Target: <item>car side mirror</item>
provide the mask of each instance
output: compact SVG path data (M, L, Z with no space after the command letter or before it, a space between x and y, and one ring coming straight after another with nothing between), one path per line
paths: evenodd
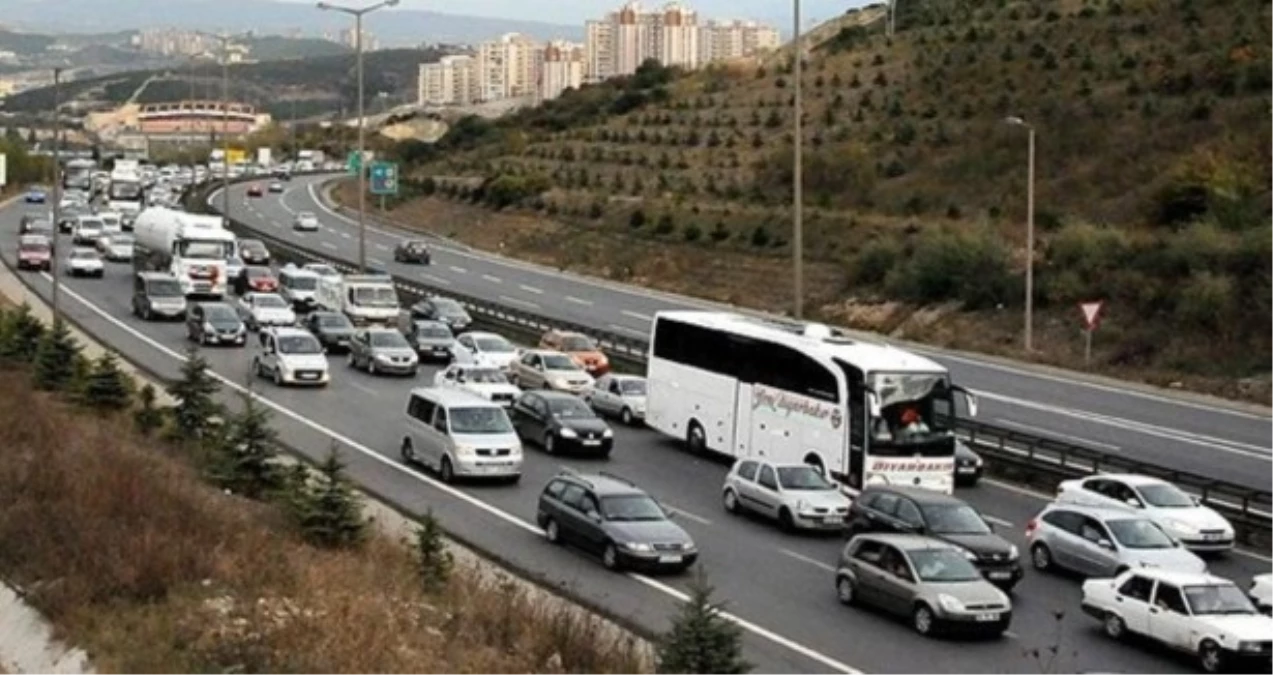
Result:
M596 511L588 511L587 516L591 522L598 523L598 524L602 522L602 517L600 513Z
M1115 547L1112 541L1103 538L1097 541L1098 546L1104 549L1114 551Z
M1142 505L1140 501L1134 498L1128 498L1124 500L1126 504L1134 508L1142 508Z
M1202 501L1200 497L1195 496L1191 496L1191 500L1195 506L1202 506Z

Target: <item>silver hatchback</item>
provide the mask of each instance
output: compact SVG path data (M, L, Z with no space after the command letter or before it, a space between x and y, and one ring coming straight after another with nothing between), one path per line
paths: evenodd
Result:
M1126 570L1141 567L1150 567L1189 573L1203 573L1206 569L1205 561L1189 551L1148 518L1128 511L1053 502L1027 523L1025 534L1034 568L1041 571L1062 568L1091 577L1114 577Z
M850 508L850 500L841 493L839 485L827 479L812 466L807 464L780 464L757 460L745 459L736 462L726 477L722 495L725 509L732 513L747 511L776 520L787 530L840 530L844 528Z

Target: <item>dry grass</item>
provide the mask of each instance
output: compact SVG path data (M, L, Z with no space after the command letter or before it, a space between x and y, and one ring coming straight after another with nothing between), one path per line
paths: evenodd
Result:
M136 437L125 421L83 416L52 397L32 394L28 376L19 369L0 369L0 523L0 572L31 592L31 598L69 641L88 650L100 672L547 672L633 672L643 668L637 647L605 630L597 620L563 606L532 602L518 586L460 567L444 592L427 596L417 585L413 558L402 544L375 536L361 551L322 551L303 544L276 509L211 490L174 448Z

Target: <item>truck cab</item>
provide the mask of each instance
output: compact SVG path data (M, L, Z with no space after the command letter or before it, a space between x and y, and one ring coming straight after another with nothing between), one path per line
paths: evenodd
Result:
M341 277L324 277L319 280L316 296L317 305L325 310L343 312L355 325L388 324L396 319L400 308L398 298L392 278L386 275L350 275Z

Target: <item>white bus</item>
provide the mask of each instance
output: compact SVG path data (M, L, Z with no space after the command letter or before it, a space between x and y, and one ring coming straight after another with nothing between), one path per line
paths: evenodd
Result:
M948 369L929 359L900 349L833 336L827 327L815 324L797 326L726 313L691 311L659 312L654 319L648 364L647 424L660 432L684 440L692 452L711 451L738 458L762 457L771 461L810 463L843 480L853 494L869 484L914 485L949 493L953 490L955 438L949 422L955 413L955 393L965 396L969 415L976 415L976 399L970 392L951 383Z

